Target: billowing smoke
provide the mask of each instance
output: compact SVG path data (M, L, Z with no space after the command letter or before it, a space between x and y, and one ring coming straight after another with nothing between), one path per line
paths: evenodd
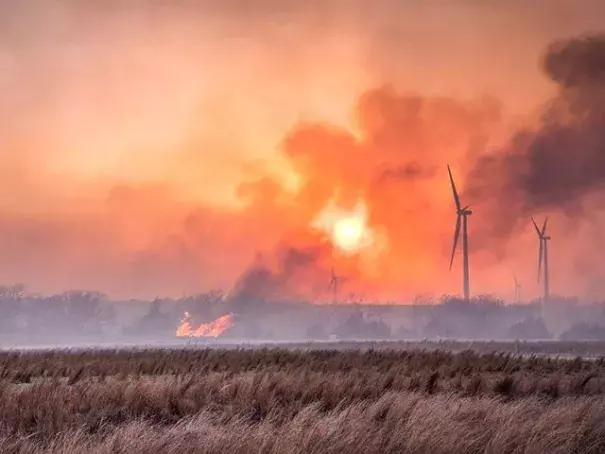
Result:
M306 298L310 295L309 288L323 281L323 289L316 288L316 295L320 297L327 286L327 279L318 263L320 251L316 248L312 249L286 247L277 249L277 267L273 270L269 264L263 264L260 260L244 273L236 283L233 296L236 301L252 301L283 300L292 299L300 301L300 298ZM296 283L303 283L307 287L297 295Z
M482 208L489 211L491 224L487 236L509 236L516 226L526 224L530 215L545 212L570 214L566 219L572 222L584 220L583 207L587 196L605 190L605 34L553 42L548 46L543 61L544 72L557 86L557 95L544 106L540 123L537 127L516 132L505 148L481 156L470 171L466 184L466 193L470 199L480 200Z
M526 244L506 242L523 229L529 215L557 211L565 220L590 219L582 235L567 243L577 249L573 268L552 267L569 276L569 292L583 291L589 284L582 278L603 267L589 242L603 223L591 208L603 180L603 40L600 36L551 44L543 60L546 73L556 85L557 95L544 107L539 122L519 116L547 99L549 88L535 67L538 55L552 39L601 27L602 0L586 0L581 8L553 0L545 19L543 6L504 2L486 7L441 3L381 1L370 11L364 1L270 2L243 8L239 1L133 5L62 1L0 3L0 165L0 282L25 282L37 291L54 292L72 288L92 289L123 297L184 294L219 288L245 298L331 298L327 288L332 267L344 277L341 294L364 293L372 299L395 296L411 299L417 293L459 291L459 275L446 269L454 220L445 164L452 165L464 198L477 209L471 220L474 292L511 293L511 267L522 278L534 270L535 255ZM338 226L334 224L335 213L353 213Z

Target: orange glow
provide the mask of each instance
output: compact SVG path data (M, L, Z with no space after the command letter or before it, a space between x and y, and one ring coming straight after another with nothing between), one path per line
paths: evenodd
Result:
M570 2L554 2L547 20L539 3L491 2L489 7L457 2L383 2L368 10L361 1L336 2L331 6L285 0L237 8L233 2L185 2L176 6L138 6L125 2L66 2L61 8L29 8L25 2L0 2L0 29L5 30L0 58L0 283L24 282L33 292L53 293L70 288L96 289L116 298L174 297L215 289L261 293L268 298L331 299L327 289L331 267L344 277L341 299L348 293L365 294L369 301L390 298L405 302L420 294L460 293L459 260L447 271L455 218L445 164L452 164L462 194L466 177L479 156L507 143L521 127L532 127L556 87L539 72L538 59L551 39L603 29L600 0L576 7ZM526 294L536 293L534 237L521 223L516 239L493 239L486 220L502 201L496 200L477 207L476 199L467 197L475 210L469 225L473 293L488 292L508 297L514 289L509 276L517 274ZM574 239L553 243L553 256L582 257L553 265L552 278L562 292L605 294L598 270L605 268L605 259L590 246L594 219L579 225ZM178 332L198 333L185 319ZM598 201L593 201L595 218L604 217Z
M194 329L191 324L190 320L191 320L190 314L186 312L180 324L177 328L176 333L176 337L188 337L211 338L216 338L232 327L234 325L233 314L226 314L207 324L202 324L198 327Z
M364 202L360 201L350 210L346 210L338 207L333 203L328 204L311 223L312 227L322 230L329 236L333 244L342 252L347 255L354 254L372 246L374 242L374 232L368 224L368 219L367 208Z

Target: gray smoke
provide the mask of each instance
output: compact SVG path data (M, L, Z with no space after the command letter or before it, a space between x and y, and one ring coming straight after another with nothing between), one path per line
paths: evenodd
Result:
M545 105L540 126L536 129L526 129L515 134L507 148L480 156L469 174L466 191L468 199L479 200L489 221L483 233L490 236L509 236L522 219L526 220L533 213L545 210L576 214L582 210L582 203L585 196L605 189L605 35L596 35L555 42L549 45L543 60L543 68L546 75L558 85L557 95Z

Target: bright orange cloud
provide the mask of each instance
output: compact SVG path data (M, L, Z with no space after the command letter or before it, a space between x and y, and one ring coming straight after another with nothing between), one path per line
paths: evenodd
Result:
M537 69L547 45L552 39L599 29L599 0L588 1L580 9L565 2L550 2L547 16L539 5L452 6L451 2L410 4L382 2L370 12L363 2L328 2L318 9L301 2L266 2L254 8L242 8L238 2L202 2L184 6L139 8L94 2L35 8L27 5L0 6L0 117L4 127L0 141L2 189L0 208L0 282L26 282L33 290L56 291L83 286L123 297L190 293L218 287L252 297L329 299L328 285L332 266L344 277L343 293L366 294L370 300L396 297L403 302L420 293L459 292L459 270L446 271L455 217L444 164L452 164L464 194L477 210L470 221L473 291L511 296L514 271L532 292L535 268L534 239L523 223L526 215L554 211L553 238L574 234L575 241L553 242L553 257L566 257L553 271L559 292L605 296L597 270L601 263L588 246L599 230L601 208L594 191L601 176L596 175L585 188L576 183L584 165L600 161L578 161L574 178L565 179L537 153L531 154L550 177L565 182L552 200L540 191L540 171L527 180L516 180L509 168L537 144L549 149L555 140L535 140L549 120L534 113L543 109L552 118L573 123L576 113L565 110L582 90L567 87L558 73L549 72L553 84ZM591 141L577 141L578 127L556 136L565 143L591 149ZM568 222L580 207L593 215L577 223ZM525 182L518 197L508 198L506 188ZM554 98L557 110L545 107L544 100ZM566 151L557 147L558 163Z

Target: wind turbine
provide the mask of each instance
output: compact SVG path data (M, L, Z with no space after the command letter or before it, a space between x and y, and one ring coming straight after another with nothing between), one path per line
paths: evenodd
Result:
M521 285L518 280L516 276L516 275L513 274L514 286L515 284L514 291L514 296L515 302L519 302L520 298L520 293Z
M533 217L531 219L537 233L539 240L539 251L538 274L538 281L539 283L543 273L543 301L547 301L549 298L549 278L548 255L548 241L552 238L546 235L546 231L548 222L548 217L546 217L541 230L533 218ZM542 263L544 263L544 267L542 269Z
M334 268L335 267L332 267L331 272L331 279L328 288L333 290L333 303L336 304L338 303L338 292L340 284L342 280L342 277L336 274Z
M449 269L451 270L460 232L461 224L462 226L462 237L463 259L463 280L464 296L465 300L469 300L470 296L469 258L468 257L468 246L467 217L472 214L469 206L462 207L449 164L448 166L447 166L455 203L457 216L454 239L452 252Z

